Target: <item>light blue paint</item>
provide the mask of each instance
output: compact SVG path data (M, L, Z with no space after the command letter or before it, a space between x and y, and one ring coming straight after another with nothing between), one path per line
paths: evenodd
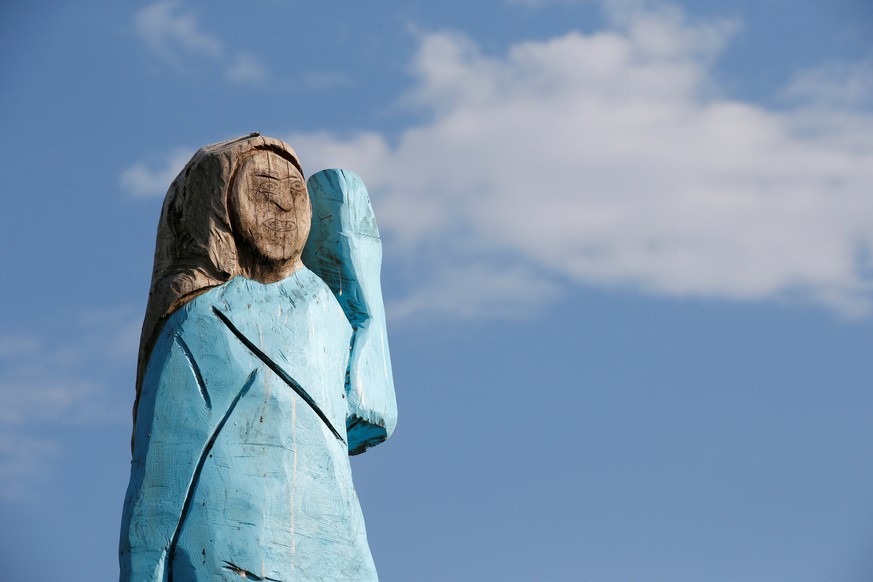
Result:
M325 281L332 290L354 328L347 386L349 413L347 422L349 454L358 454L386 439L394 430L397 414L380 279L382 252L379 234L368 193L359 175L351 171L330 169L319 172L310 177L307 183L312 203L312 227L302 258L305 264Z
M329 170L309 179L314 210L313 229L304 259L308 265L281 282L265 284L238 277L188 302L168 318L153 349L142 384L130 482L124 509L120 549L122 581L288 580L377 580L367 541L363 519L353 484L348 456L386 439L396 424L396 410L379 280L381 246L366 191L356 174Z

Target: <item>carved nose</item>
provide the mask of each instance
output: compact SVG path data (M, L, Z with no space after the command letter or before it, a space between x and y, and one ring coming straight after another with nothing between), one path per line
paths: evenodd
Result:
M272 200L279 208L286 212L292 210L294 207L294 197L290 191L284 191L286 192L281 192L275 195Z
M284 188L269 194L269 200L284 211L287 212L295 208L295 200L301 199L307 195L305 187L301 181L293 181L289 188Z
M275 205L280 209L286 212L292 210L294 207L294 197L292 192L286 189L281 189L277 191L267 191L265 198Z

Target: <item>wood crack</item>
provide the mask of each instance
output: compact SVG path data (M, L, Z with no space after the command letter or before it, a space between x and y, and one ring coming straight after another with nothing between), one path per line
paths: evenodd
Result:
M231 562L224 560L225 565L223 569L229 570L237 574L242 578L257 581L282 582L276 579L268 577L261 577L238 566Z

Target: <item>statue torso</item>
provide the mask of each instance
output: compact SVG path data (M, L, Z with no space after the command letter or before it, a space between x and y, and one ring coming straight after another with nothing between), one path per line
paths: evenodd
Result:
M345 389L352 329L332 293L317 276L304 268L281 281L267 285L238 277L194 299L168 318L152 351L143 381L133 464L142 464L144 479L130 484L124 517L160 530L144 532L143 537L163 536L168 541L162 557L146 547L137 555L136 539L129 539L132 569L157 570L142 579L208 580L248 578L270 580L376 580L350 472L347 445L332 432L331 425L344 440L347 409ZM281 377L283 372L310 396L315 409Z

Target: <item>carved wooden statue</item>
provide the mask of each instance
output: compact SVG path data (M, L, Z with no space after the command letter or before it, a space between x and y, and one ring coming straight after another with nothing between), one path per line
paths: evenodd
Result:
M381 243L366 189L356 173L329 169L304 181L296 155L285 142L254 134L201 148L171 185L165 200L158 229L153 277L141 339L134 420L132 473L124 507L120 547L121 580L178 582L247 579L277 581L377 580L351 475L349 458L388 438L396 423L396 408L380 284Z

